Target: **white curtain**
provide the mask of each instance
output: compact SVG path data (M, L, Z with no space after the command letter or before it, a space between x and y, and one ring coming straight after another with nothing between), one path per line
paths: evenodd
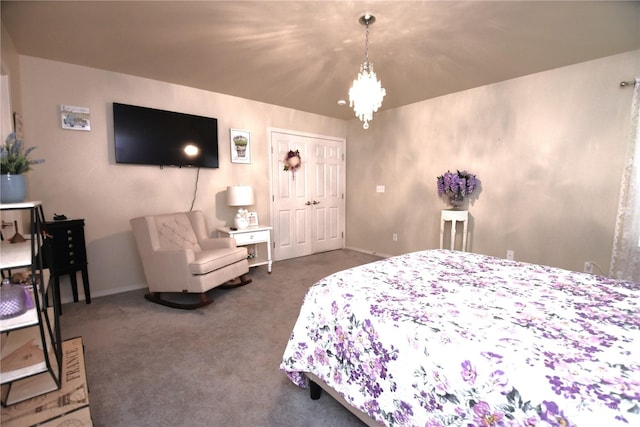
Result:
M639 127L640 107L640 78L636 78L634 88L631 113L631 121L619 199L618 211L616 220L614 242L612 252L609 275L615 278L640 282L640 131Z

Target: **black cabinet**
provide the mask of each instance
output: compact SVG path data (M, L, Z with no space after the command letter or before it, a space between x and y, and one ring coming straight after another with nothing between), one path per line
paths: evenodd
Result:
M78 302L77 277L77 272L80 271L82 276L85 298L87 305L91 302L89 281L88 277L87 260L84 232L84 219L76 219L72 220L55 221L46 223L46 232L53 237L50 240L52 261L46 260L52 271L54 286L54 290L59 296L59 277L65 275L69 274L71 284L74 302Z

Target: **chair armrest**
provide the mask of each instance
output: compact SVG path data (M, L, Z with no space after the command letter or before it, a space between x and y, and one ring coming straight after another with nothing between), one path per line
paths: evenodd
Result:
M187 285L192 275L189 268L190 264L195 260L195 255L193 250L189 249L180 249L177 250L153 251L149 253L142 259L143 267L148 283L149 289L153 292L169 291L174 292L179 292L183 289L187 289Z
M209 238L201 239L199 243L203 250L215 249L230 248L236 248L236 242L234 238L228 237L221 237L219 238Z

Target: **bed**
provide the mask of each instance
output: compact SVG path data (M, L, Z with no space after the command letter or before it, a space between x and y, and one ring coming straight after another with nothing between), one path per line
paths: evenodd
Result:
M299 387L320 384L366 422L394 426L640 426L640 284L458 251L430 250L401 255L335 273L314 284L308 291L279 367Z

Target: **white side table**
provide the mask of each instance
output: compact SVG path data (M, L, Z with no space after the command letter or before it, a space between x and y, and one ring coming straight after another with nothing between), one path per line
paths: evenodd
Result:
M445 222L447 221L451 221L450 245L450 249L454 250L456 230L456 222L463 222L462 251L466 251L468 224L468 210L442 210L441 216L440 235L440 249L443 249L444 230Z
M217 227L218 237L231 237L235 239L237 246L241 246L254 245L254 253L256 257L250 260L249 261L249 267L253 267L266 264L268 267L268 273L271 273L272 268L271 247L271 233L272 227L268 226L256 225L258 226L252 226L242 229L232 230L228 227ZM266 243L267 249L267 256L266 260L257 256L257 244L260 243Z

